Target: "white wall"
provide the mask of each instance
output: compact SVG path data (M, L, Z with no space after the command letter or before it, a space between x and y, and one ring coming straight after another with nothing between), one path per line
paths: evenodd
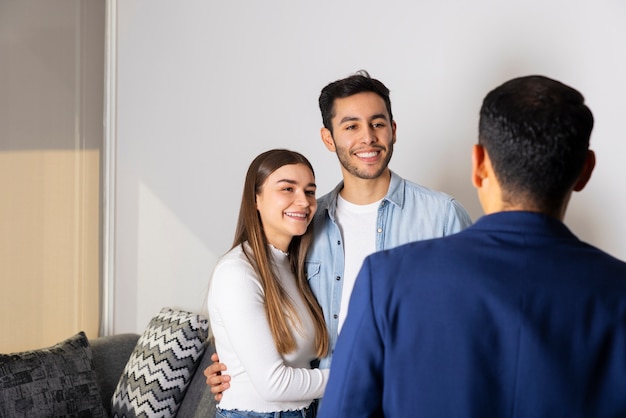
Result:
M319 138L321 120L316 102L322 86L364 68L391 88L394 115L398 125L398 142L390 168L409 179L456 196L476 220L481 212L469 179L471 145L476 141L477 115L484 94L501 83L518 75L541 74L556 78L581 90L597 119L591 143L599 163L589 186L573 198L565 221L581 238L603 248L618 257L626 260L626 221L626 196L622 191L622 179L626 178L625 150L626 80L626 3L621 0L529 0L518 2L497 0L379 1L206 1L124 0L117 3L117 220L116 237L115 332L140 331L162 306L175 306L198 312L202 306L208 278L216 258L229 248L233 235L245 170L255 154L273 147L287 147L305 153L316 167L320 194L330 190L341 176L335 156L324 148Z

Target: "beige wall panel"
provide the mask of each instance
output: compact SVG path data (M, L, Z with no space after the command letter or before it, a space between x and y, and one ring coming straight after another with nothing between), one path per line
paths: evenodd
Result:
M0 133L0 353L49 346L83 329L91 337L97 337L99 324L100 190L100 151L102 144L103 118L105 2L100 0L0 0Z
M0 352L9 352L51 345L82 330L94 338L98 334L99 217L99 152L95 150L81 151L59 150L55 151L16 151L0 153L0 255L0 270L2 277L0 300Z

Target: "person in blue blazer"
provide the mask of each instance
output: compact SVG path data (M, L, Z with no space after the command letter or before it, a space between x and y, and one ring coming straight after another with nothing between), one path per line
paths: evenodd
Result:
M583 189L595 166L595 156L588 146L593 124L592 114L579 91L542 75L512 79L487 94L480 109L479 139L473 150L472 180L485 213L472 227L449 237L411 243L367 257L358 276L346 320L336 345L328 385L317 417L568 417L626 417L626 263L578 239L562 222L571 193Z

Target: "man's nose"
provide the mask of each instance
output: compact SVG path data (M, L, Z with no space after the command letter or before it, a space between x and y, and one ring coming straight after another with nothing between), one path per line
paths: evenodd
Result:
M362 136L361 142L367 144L373 143L377 141L377 138L376 133L373 127L369 126L364 130L363 134L363 138Z

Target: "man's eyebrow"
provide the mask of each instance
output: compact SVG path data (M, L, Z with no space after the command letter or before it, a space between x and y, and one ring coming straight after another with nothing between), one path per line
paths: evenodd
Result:
M378 119L382 119L387 120L387 115L383 113L379 113L381 114L376 114L371 116L370 119L371 120Z
M340 124L347 122L354 121L358 121L359 119L358 117L348 116L346 116L340 120Z
M355 121L361 120L360 119L360 118L353 116L345 116L345 117L341 119L339 123L342 124L346 122ZM379 113L381 114L375 114L371 116L368 120L382 119L387 120L387 116L383 113Z

